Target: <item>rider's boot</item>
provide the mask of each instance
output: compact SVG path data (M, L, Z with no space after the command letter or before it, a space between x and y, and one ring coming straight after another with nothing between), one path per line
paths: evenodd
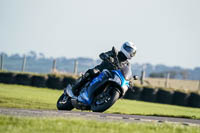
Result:
M76 96L78 96L79 93L86 82L87 82L99 74L101 72L99 70L94 68L95 69L90 69L83 75L82 76L72 87L69 91L68 89L68 92L71 91L70 93L72 93Z
M76 96L77 96L82 88L83 85L87 82L90 77L89 73L85 73L72 87L72 93Z
M75 99L77 99L77 97L82 87L89 77L88 78L88 74L86 74L84 75L76 81L76 82L73 86L69 85L67 86L66 93L71 97Z

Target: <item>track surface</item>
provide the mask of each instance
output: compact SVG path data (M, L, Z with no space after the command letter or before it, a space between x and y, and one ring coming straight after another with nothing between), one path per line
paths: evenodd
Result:
M65 118L74 117L80 117L90 119L100 120L111 121L117 121L134 122L147 122L166 123L176 123L186 125L191 125L200 126L200 120L187 119L183 118L164 117L152 116L131 115L117 114L100 113L90 112L71 111L66 111L48 110L37 110L23 109L5 108L0 108L0 114L4 115L21 116L44 117L61 117Z

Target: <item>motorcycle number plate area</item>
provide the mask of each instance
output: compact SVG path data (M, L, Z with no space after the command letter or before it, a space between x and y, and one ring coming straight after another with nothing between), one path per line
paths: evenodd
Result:
M121 87L128 86L129 86L129 81L126 81L126 80L120 70L116 70L118 71L114 71L117 76L121 79Z
M121 95L124 95L128 89L129 85L129 81L126 80L120 70L114 70L113 72L116 74L115 77L117 79L116 76L120 78L121 82L121 87L123 91L123 94ZM116 80L116 81L117 81L118 80Z

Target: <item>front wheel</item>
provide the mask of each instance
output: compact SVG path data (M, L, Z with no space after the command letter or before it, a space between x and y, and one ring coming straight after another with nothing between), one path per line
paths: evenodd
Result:
M119 100L120 95L118 91L114 88L112 86L108 85L104 90L93 99L93 102L91 106L91 110L94 112L103 112L112 106L117 100L118 98Z
M58 100L57 103L57 109L60 110L72 110L74 108L71 102L71 98L68 96L64 94L62 94Z

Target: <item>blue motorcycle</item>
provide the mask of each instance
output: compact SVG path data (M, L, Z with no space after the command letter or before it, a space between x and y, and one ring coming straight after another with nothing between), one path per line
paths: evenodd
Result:
M128 65L118 70L114 70L110 71L105 69L96 77L90 81L87 82L80 91L78 96L74 96L74 95L70 93L69 89L71 89L71 85L68 85L64 91L64 92L60 97L57 102L57 106L58 110L71 110L74 108L81 110L91 110L94 112L103 112L112 106L116 101L124 96L127 91L129 87L129 83L132 78L137 79L137 76L132 76L132 73L130 65Z

